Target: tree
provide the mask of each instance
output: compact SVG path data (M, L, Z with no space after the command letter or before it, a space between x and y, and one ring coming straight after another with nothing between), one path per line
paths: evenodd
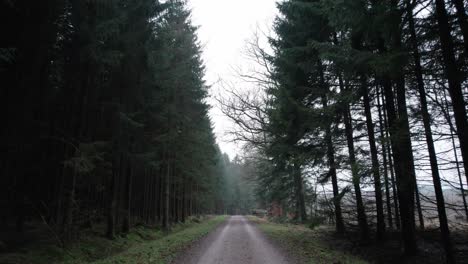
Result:
M468 136L468 124L464 98L462 90L462 82L463 78L455 58L455 51L448 19L448 15L445 6L445 2L442 0L437 0L435 3L436 16L443 59L446 78L447 78L450 97L452 101L452 106L454 111L455 123L456 125L458 138L460 142L460 147L464 163L465 173L468 181L468 161L468 144L467 140ZM467 42L465 38L465 46Z
M111 239L121 234L128 233L137 222L168 227L174 222L183 221L190 215L214 212L215 204L209 201L221 200L220 166L217 162L221 154L216 144L208 114L207 87L204 82L204 68L201 59L201 49L196 36L196 28L190 22L190 12L183 1L94 1L50 1L33 4L22 1L0 1L2 27L8 35L8 49L1 48L0 75L5 82L6 92L2 89L2 103L7 127L0 132L13 143L1 142L2 149L19 150L6 156L1 168L3 177L0 189L2 204L14 204L5 217L7 224L14 216L20 231L25 221L43 219L57 235L61 246L67 246L74 242L83 228L90 228L96 223L105 220L107 237ZM24 110L16 112L15 104ZM11 30L3 25L15 25ZM24 161L31 166L20 166Z

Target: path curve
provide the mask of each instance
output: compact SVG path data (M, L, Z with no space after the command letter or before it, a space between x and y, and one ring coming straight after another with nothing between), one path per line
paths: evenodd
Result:
M232 216L221 226L176 258L173 264L293 264L287 259L285 255L269 242L263 234L243 216Z

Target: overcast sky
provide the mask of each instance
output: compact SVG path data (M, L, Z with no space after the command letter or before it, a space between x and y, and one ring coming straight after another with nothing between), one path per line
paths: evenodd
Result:
M243 57L243 50L245 46L246 40L250 39L257 26L264 29L270 27L276 14L276 0L189 0L189 4L192 9L192 16L193 24L200 27L198 33L199 39L204 47L204 60L206 67L206 79L209 84L213 84L212 93L223 93L216 84L219 79L230 80L235 78L231 67L248 67L249 61ZM217 139L222 151L228 154L232 158L240 152L239 148L236 144L229 142L226 132L232 127L232 123L224 116L216 106L213 99L209 101L213 106L210 112L210 115L213 122Z

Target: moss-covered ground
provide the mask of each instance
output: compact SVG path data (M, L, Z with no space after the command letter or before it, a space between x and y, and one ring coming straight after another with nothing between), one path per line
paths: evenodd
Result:
M291 255L296 258L302 263L313 264L331 264L335 263L354 264L368 263L367 261L344 251L334 249L323 237L325 231L320 229L312 230L302 225L285 224L275 223L256 217L250 216L248 219L257 224L261 231L274 242L287 251Z

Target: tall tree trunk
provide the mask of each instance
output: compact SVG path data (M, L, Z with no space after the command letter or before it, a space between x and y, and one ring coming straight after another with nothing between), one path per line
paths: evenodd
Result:
M335 160L335 152L332 139L331 122L329 117L326 127L325 141L327 148L327 156L329 169L329 173L332 181L333 195L333 200L335 217L335 221L336 229L337 233L342 234L345 232L345 227L342 212L340 195L338 183L336 170L337 166ZM328 105L327 97L326 93L328 93L330 88L326 87L322 62L319 59L318 64L320 72L320 80L323 91L324 89L324 94L321 98L324 111L327 111Z
M409 135L409 127L406 110L406 99L403 72L394 73L397 90L398 115L395 106L394 92L392 88L392 79L389 73L385 73L379 78L384 91L385 107L388 118L388 125L390 133L390 139L395 171L397 183L402 240L405 255L415 255L417 251L415 232L414 203L414 186L415 178L413 174L411 142ZM401 52L401 33L399 29L401 19L398 10L398 1L391 0L390 7L397 25L391 33L392 39L391 45L393 51ZM382 35L376 38L379 53L384 55L388 53ZM373 1L374 6L377 1Z
M299 163L296 161L294 161L293 168L293 175L296 187L297 210L299 214L299 218L302 223L304 223L307 221L307 217L305 201L304 190L304 185L302 177L301 169Z
M368 87L366 80L362 80L362 89L366 120L370 148L371 152L372 166L372 170L374 177L374 185L376 201L377 217L377 240L383 240L385 233L385 222L383 205L382 192L381 180L380 175L380 166L378 158L378 153L375 140L375 135L373 122L372 118Z
M452 105L454 112L455 122L457 129L457 133L460 143L460 145L466 177L468 182L468 125L467 116L462 88L462 76L456 61L453 41L451 37L451 32L444 0L435 0L436 8L436 17L438 24L439 34L443 58L445 66L445 72L448 82L450 96L452 101Z
M421 230L425 230L425 223L420 200L420 196L419 189L416 178L414 179L415 195L415 200L418 217L419 222L419 226ZM415 176L415 173L414 174Z
M154 215L155 222L160 222L159 205L160 207L159 198L159 191L160 179L161 169L159 170L157 175L155 175L155 181L153 187L156 193L153 201Z
M193 185L192 180L189 180L187 184L188 184L189 194L188 193L187 210L187 216L190 217L193 215L192 208L192 201Z
M456 136L452 133L451 132L452 149L453 147L457 172L461 194L463 202L466 219L467 222L468 220L468 207L466 199L466 194L463 183L461 174L460 167L458 159L458 154L456 150L456 146L454 136Z
M344 114L343 112L345 127L345 133L346 135L349 154L349 160L351 168L352 176L352 180L355 192L357 208L358 217L358 221L361 239L363 241L367 241L369 238L369 232L368 227L367 218L362 197L360 185L360 177L358 165L355 157L354 140L353 133L352 122L350 114L349 105L346 104Z
M394 76L397 98L396 102L398 116L394 109L388 109L391 131L393 131L392 138L395 164L399 171L397 174L399 195L400 199L400 209L404 250L406 255L415 255L417 252L417 248L415 236L414 205L414 194L416 179L414 172L414 161L411 142L409 125L406 102L406 94L404 72L401 69L394 71L395 77ZM398 0L392 0L390 4L392 13L397 25L391 33L392 39L391 43L392 51L397 52L402 52L402 47L401 38L402 34L400 29L401 21L401 17L399 13ZM393 106L393 95L391 89L385 89L385 94L387 98L387 106Z
M335 221L336 229L337 233L342 234L345 232L345 227L343 218L342 214L340 194L338 184L336 169L337 166L335 162L335 157L333 144L332 139L330 124L327 124L325 139L327 147L327 153L329 169L330 176L332 181L333 193L333 201L334 205ZM326 100L322 99L323 101L324 108L328 107L327 106Z
M448 223L446 214L444 197L439 174L437 158L435 150L430 121L430 115L428 111L425 87L424 86L423 76L421 62L414 21L413 12L410 1L406 0L409 26L411 37L411 43L415 66L415 72L420 99L422 117L425 131L425 135L428 149L431 168L437 203L438 213L443 243L446 253L447 262L452 263L454 262L453 252Z
M182 190L181 207L181 219L182 223L185 223L186 219L186 195L187 191L186 184L186 180L184 176L182 183Z
M132 166L131 162L127 162L126 171L125 187L124 196L124 211L123 209L124 214L122 226L122 232L125 233L129 233L130 229L131 206L131 200L132 178L132 170L131 166Z
M401 224L400 209L399 205L398 188L395 173L396 169L392 158L394 154L391 144L392 143L390 133L389 134L390 128L386 112L387 108L384 94L383 90L382 97L382 105L384 110L383 114L385 131L386 136L385 139L385 144L388 155L389 166L393 193L394 206L395 214L395 219L397 228L399 229L401 228Z
M466 199L466 195L462 179L462 175L460 169L460 164L458 158L457 147L455 141L455 136L451 130L451 138L452 146L454 154L455 161L459 182L461 193L465 211L466 219L468 222L468 208ZM448 122L450 127L453 127L452 121L450 115L448 114L449 112L449 107L447 97L444 89L443 95L445 110L447 114L446 117L447 122Z
M431 168L437 203L437 207L442 237L442 239L446 253L447 262L453 263L454 259L452 250L452 246L447 218L446 214L444 197L439 174L437 158L435 150L430 121L431 120L427 105L426 92L425 90L418 42L417 39L412 6L410 1L406 0L408 20L409 24L411 46L414 60L416 80L420 97L421 110L425 132L425 135L428 149Z
M77 172L75 166L71 167L73 168L68 168L67 171L69 171L71 175L71 183L67 195L66 210L64 222L64 229L63 231L64 237L63 241L66 243L72 242L74 234L73 221L74 204L75 198L76 176Z
M380 135L380 141L382 149L382 155L384 171L385 189L386 197L387 217L389 225L390 228L393 229L393 223L391 203L388 170L387 155L384 129L386 129L383 124L382 107L382 105L380 101L380 90L378 86L376 87L377 95L377 103L379 119Z
M170 182L171 168L171 164L169 155L168 150L168 146L166 146L166 170L165 172L163 192L164 193L163 200L163 221L162 226L164 230L168 231L169 229L170 204Z
M380 177L378 157L377 154L377 149L375 143L375 137L373 124L368 93L367 81L364 73L358 71L358 76L360 76L361 88L361 92L364 97L364 101L366 122L371 152L372 168L374 179L375 194L376 198L377 220L377 239L382 240L385 233L385 222L384 218L382 197ZM354 146L352 132L352 122L349 109L349 105L347 105L348 110L345 114L345 125L350 127L350 131L346 131L348 142L348 148L351 156L354 160ZM351 37L351 47L357 50L362 50L362 46L363 32L359 29L353 29ZM354 171L358 168L353 168L355 162L351 161L351 165L353 172L353 182L355 186L359 188L359 184L360 180ZM346 115L349 115L349 119L346 123ZM353 146L349 146L351 142ZM358 209L359 211L359 204Z
M109 198L109 202L107 218L107 229L106 234L107 238L111 239L115 239L115 229L117 209L117 200L119 181L119 175L120 169L118 169L120 165L121 161L119 156L119 158L114 158L113 165L111 180Z
M384 92L386 100L386 108L391 137L390 136L393 153L393 158L395 166L395 172L397 179L397 183L402 234L403 245L405 254L409 255L413 255L417 252L415 233L414 204L414 177L412 174L413 169L409 161L408 152L408 145L401 141L405 137L409 137L409 130L407 126L401 126L401 122L397 116L392 86L390 81L388 79L384 78L383 82Z

